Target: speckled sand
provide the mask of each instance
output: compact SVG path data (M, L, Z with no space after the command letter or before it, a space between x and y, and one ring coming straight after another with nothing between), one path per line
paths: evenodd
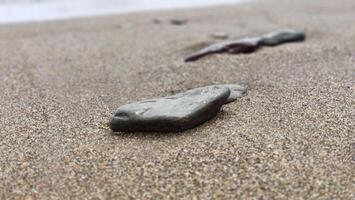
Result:
M279 199L354 199L355 165L355 88L354 84L355 66L355 0L300 0L294 1L272 0L234 6L111 16L94 19L81 19L39 24L0 25L0 199L20 198L35 199L65 199L69 198L88 199L212 199L248 198ZM167 95L195 87L224 83L246 84L249 88L247 96L224 107L222 112L214 119L194 129L178 134L111 134L107 125L111 113L120 105L137 100ZM266 48L250 55L213 55L191 63L184 63L183 59L204 43L211 41L210 35L215 32L224 31L234 38L264 34L281 28L291 28L305 31L308 37L305 42ZM182 26L152 23L155 18L168 19L182 16L188 18L190 23Z

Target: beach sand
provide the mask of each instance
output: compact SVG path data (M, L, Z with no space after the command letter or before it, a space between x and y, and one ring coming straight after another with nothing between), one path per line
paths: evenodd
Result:
M0 27L0 199L22 198L36 199L234 199L354 199L355 165L355 88L354 83L355 53L355 1L305 0L292 1L272 0L251 2L239 5L187 10L163 11L41 23L6 25ZM248 86L248 94L239 100L225 106L217 117L198 127L182 133L160 134L154 133L112 134L107 125L111 113L121 105L138 100L168 95L201 86L225 83L242 84ZM252 54L240 55L212 55L192 63L184 63L183 59L199 47L212 41L209 35L215 32L226 32L233 38L262 35L282 28L290 28L306 32L306 42L287 44L271 48L264 48ZM153 19L168 20L175 17L185 17L189 19L189 24L175 26L168 23L154 24Z

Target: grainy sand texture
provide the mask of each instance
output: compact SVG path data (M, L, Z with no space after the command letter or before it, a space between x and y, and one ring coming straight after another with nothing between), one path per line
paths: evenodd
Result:
M260 0L235 6L230 6L188 10L163 11L51 22L8 25L0 25L0 199L280 199L354 199L355 165L355 78L355 0L302 0L292 1L274 0L264 1ZM138 100L174 94L191 88L224 83L248 85L248 92L246 96L224 107L217 117L198 127L182 133L159 134L155 133L112 134L107 125L111 113L121 105ZM235 55L218 54L209 56L195 62L184 63L183 59L203 45L214 41L210 36L213 32L227 32L231 39L259 35L285 28L290 28L307 33L307 41L261 49L253 54ZM154 24L153 20L157 18L167 21L175 17L186 17L190 22L179 27L168 23Z

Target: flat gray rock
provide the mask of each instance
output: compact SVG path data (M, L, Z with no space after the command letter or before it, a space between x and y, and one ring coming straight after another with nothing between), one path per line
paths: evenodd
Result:
M273 32L261 37L259 44L262 46L274 46L285 43L289 42L293 42L304 41L306 37L304 33L299 31L289 30L283 30L279 31Z
M117 109L110 121L110 128L116 132L177 132L186 130L197 126L210 119L216 115L221 108L227 101L232 91L227 87L219 85L193 89L188 91L171 96L147 100L133 103L125 105Z

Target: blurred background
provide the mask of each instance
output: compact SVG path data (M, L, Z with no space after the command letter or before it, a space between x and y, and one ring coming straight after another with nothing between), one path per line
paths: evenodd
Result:
M114 14L117 13L124 13L145 10L150 10L169 9L178 8L199 7L223 4L236 4L244 0L74 0L76 1L70 0L0 0L0 23L9 23L33 21L37 21L61 19L67 18L89 16Z

